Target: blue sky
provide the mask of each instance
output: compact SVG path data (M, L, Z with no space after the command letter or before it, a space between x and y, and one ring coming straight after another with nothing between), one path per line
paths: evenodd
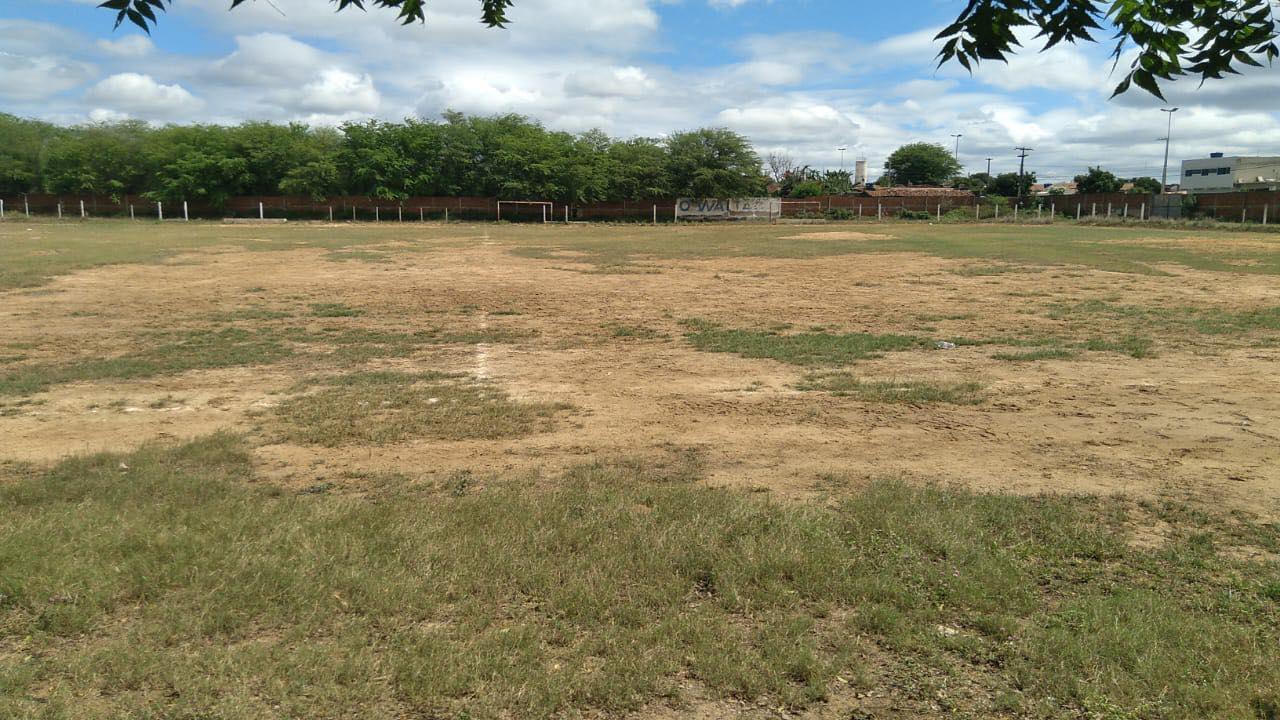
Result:
M1161 102L1136 92L1113 101L1108 46L1063 47L1044 54L1029 50L1007 64L986 64L971 76L958 67L935 68L933 34L960 10L961 0L900 0L892 4L827 0L517 0L507 31L482 28L476 0L432 0L426 26L399 27L388 11L334 13L328 0L253 0L231 13L228 0L177 0L151 38L130 27L112 31L110 13L95 8L96 0L43 0L0 5L0 110L69 124L127 118L164 122L297 121L328 125L368 118L434 117L447 108L476 113L520 112L558 129L577 131L598 127L618 136L655 135L705 125L728 126L748 136L762 154L785 153L799 163L828 168L858 157L868 158L874 176L885 156L902 143L922 140L952 146L952 134L961 133L961 160L970 171L984 170L989 156L996 172L1016 169L1016 145L1034 147L1028 166L1045 179L1062 181L1097 163L1124 176L1159 174L1163 151ZM1174 129L1174 159L1211 153L1280 154L1280 71L1268 69L1202 88L1188 81L1170 88L1170 101L1181 106Z

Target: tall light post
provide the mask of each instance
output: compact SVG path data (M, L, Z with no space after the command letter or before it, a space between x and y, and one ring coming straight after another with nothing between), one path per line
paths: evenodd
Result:
M1168 185L1167 178L1170 149L1172 120L1173 114L1179 110L1178 106L1171 109L1162 108L1161 111L1168 114L1168 125L1167 134L1165 138L1166 144L1164 160L1164 166L1162 174L1161 190L1161 194L1165 193Z
M844 146L837 147L840 153L840 169L843 174L845 167L845 153L848 147Z
M959 161L958 158L959 154L960 140L963 136L963 134L952 134L951 137L955 139L955 151L954 156L957 162Z
M993 158L986 158L987 166L987 175L990 180L991 174L991 165Z

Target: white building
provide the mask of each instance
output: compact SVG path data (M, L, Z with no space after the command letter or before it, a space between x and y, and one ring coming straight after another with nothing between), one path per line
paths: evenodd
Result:
M1240 190L1255 190L1280 189L1280 157L1226 157L1221 153L1213 153L1209 158L1182 161L1181 189L1189 193L1228 192Z

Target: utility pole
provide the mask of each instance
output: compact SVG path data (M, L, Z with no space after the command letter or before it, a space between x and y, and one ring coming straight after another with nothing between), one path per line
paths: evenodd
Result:
M1020 150L1020 161L1018 187L1018 197L1020 200L1023 196L1025 187L1025 158L1034 150L1026 147L1018 147L1014 149Z
M991 175L991 165L993 158L986 158L987 166L987 175L989 179Z
M837 148L841 154L840 167L841 172L843 173L845 169L845 153L848 147L844 146L841 146Z
M963 136L963 134L952 134L951 137L955 139L955 151L954 156L957 162L959 162L959 154L960 140Z
M1172 120L1173 114L1179 110L1178 106L1171 109L1161 109L1161 112L1168 113L1168 128L1166 137L1164 139L1166 143L1162 176L1161 189L1161 194L1165 193L1168 185L1167 178L1170 149Z

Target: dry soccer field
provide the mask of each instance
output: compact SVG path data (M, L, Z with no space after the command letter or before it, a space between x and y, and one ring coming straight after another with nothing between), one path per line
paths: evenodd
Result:
M46 718L527 717L1277 717L1280 709L1280 234L1121 227L885 223L775 226L279 225L10 221L0 232L0 717Z

